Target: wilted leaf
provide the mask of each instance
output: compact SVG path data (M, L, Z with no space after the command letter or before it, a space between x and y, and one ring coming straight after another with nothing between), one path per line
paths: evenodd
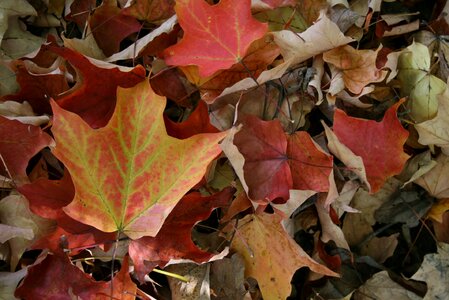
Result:
M27 268L24 268L16 272L0 272L0 298L1 300L5 300L18 299L14 297L14 293L17 286L20 281L25 276L27 272Z
M256 21L251 15L250 0L222 0L217 4L212 6L202 0L178 0L175 7L179 22L184 31L184 38L177 44L168 48L164 51L165 60L167 64L180 66L197 65L199 69L199 73L201 77L207 77L219 70L230 68L234 64L239 63L243 58L252 42L262 37L267 32L267 25Z
M291 289L290 281L293 275L299 268L306 267L317 273L332 276L338 276L326 267L317 263L306 254L302 249L288 234L281 225L281 217L275 214L270 215L265 213L261 215L248 215L239 222L240 226L231 246L237 252L243 256L246 268L245 275L250 276L256 279L262 292L264 299L285 299L290 295Z
M129 249L129 253L134 263L138 279L143 282L145 274L149 272L156 266L164 267L171 259L188 259L198 263L206 261L211 258L213 254L198 248L193 242L191 238L192 227L198 222L208 217L214 208L221 207L228 205L234 192L233 188L227 188L221 192L208 197L201 197L200 193L194 192L190 193L183 197L166 220L156 237L145 237L131 242Z
M449 267L449 245L445 243L439 243L438 253L432 254L428 254L424 256L424 260L420 268L411 278L411 279L415 280L426 281L428 290L423 300L444 299L448 295L449 291L449 278L447 275L447 271Z
M436 159L436 166L428 172L416 180L414 182L422 187L432 196L440 199L443 198L449 198L449 157L441 153Z
M30 211L27 200L20 195L10 195L4 198L0 202L0 220L2 224L6 224L12 226L31 230L31 235L15 237L9 240L9 243L11 251L11 270L15 269L19 260L24 252L34 241L48 233L55 224L51 221L47 220L35 215Z
M436 117L430 120L414 125L419 134L419 143L426 145L435 145L442 148L443 154L449 155L449 89L446 88L443 94L438 97L439 98L438 111Z
M387 299L404 300L418 300L423 299L411 291L407 290L399 284L392 280L389 276L387 271L383 271L378 273L377 273L358 289L354 292L354 299L357 300Z
M438 108L438 103L437 96L445 91L446 85L442 80L430 74L431 62L428 48L422 44L415 42L406 49L409 51L405 51L400 55L398 63L398 77L401 82L401 91L404 96L410 96L406 104L410 112L410 116L418 123L432 119L436 115Z
M107 126L98 130L93 129L76 115L64 110L54 103L52 105L55 116L52 130L57 144L53 153L62 161L71 173L76 191L75 198L64 210L68 215L81 222L95 227L106 232L122 231L134 239L147 235L155 236L164 222L167 216L183 195L201 179L210 161L221 152L217 144L226 133L196 135L188 139L180 140L169 137L166 133L162 115L165 104L164 98L158 96L151 90L149 83L145 81L129 89L119 89L116 110Z
M211 300L210 293L211 295L209 277L210 268L209 264L198 265L191 263L183 263L181 264L176 264L165 267L165 270L172 273L183 276L187 279L187 282L183 282L176 278L167 278L170 287L172 300L181 300L190 299L207 300Z
M357 94L361 93L364 87L371 83L383 81L388 71L379 70L376 66L377 55L381 48L379 47L376 51L370 50L358 50L348 45L346 45L334 49L324 53L323 56L324 61L332 64L341 70L344 83L350 92Z
M394 105L386 112L382 121L366 120L347 116L346 113L338 109L335 112L333 129L339 140L350 149L355 154L362 157L365 168L368 181L371 186L371 193L377 192L384 183L386 179L401 172L409 156L403 150L403 146L408 136L408 131L403 128L400 121L396 116L397 110L403 101L400 101Z
M214 300L226 300L230 299L237 300L243 300L246 293L244 285L244 263L242 258L237 252L229 258L225 258L211 263L210 272L210 284L211 290L213 290L215 295Z

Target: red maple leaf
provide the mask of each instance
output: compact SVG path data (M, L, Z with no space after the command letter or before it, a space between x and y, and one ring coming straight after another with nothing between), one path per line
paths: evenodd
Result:
M251 0L222 0L217 4L212 6L203 0L182 0L176 2L175 10L180 24L184 31L184 37L179 43L166 49L163 53L163 55L167 64L180 66L195 65L199 66L199 73L201 77L207 77L219 70L229 68L234 64L239 63L241 59L245 56L247 50L252 42L262 37L267 31L267 24L261 23L253 18L251 14Z
M368 120L347 116L345 112L339 109L335 110L333 130L342 144L347 146L355 154L362 157L365 168L368 181L371 186L371 193L377 192L383 185L387 178L400 173L409 157L402 149L408 137L408 131L403 128L400 121L396 115L398 107L405 101L401 100L386 111L382 122L377 122L373 120Z
M243 123L243 128L234 136L234 143L244 158L244 177L249 189L249 197L253 200L265 200L272 201L279 197L284 202L289 200L289 189L312 190L325 193L329 188L329 176L332 170L333 158L319 149L307 132L300 131L288 136L284 132L279 121L264 121L254 116L247 116Z

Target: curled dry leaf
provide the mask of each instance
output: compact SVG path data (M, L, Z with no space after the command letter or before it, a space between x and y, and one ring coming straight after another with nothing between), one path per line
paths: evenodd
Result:
M331 50L324 53L323 56L324 61L332 64L342 71L342 78L346 87L347 87L349 91L355 94L360 94L365 86L371 83L383 81L388 71L380 70L376 67L377 55L381 48L380 46L376 51L370 50L358 50L348 45L346 45Z

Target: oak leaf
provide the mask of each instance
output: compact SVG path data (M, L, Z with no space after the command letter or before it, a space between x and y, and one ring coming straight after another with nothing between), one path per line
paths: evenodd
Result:
M230 247L243 256L245 263L245 273L246 277L251 276L257 280L264 299L286 299L290 294L291 290L291 286L290 282L294 273L300 268L307 267L314 272L325 275L334 276L339 276L323 265L321 265L308 256L306 252L291 238L281 225L282 218L275 214L264 214L260 215L248 215L238 223L242 224L238 229L238 237L234 238Z
M150 272L156 266L164 267L171 259L188 259L200 263L206 261L211 258L213 254L198 248L193 242L191 238L192 227L198 222L207 218L213 210L218 207L223 207L228 205L235 190L231 188L227 188L222 191L213 195L206 197L202 197L200 193L196 192L190 193L183 197L167 218L159 233L154 237L145 237L131 242L129 249L129 253L134 263L138 279L143 283L145 274Z
M355 94L361 93L364 87L371 83L381 81L386 77L387 72L383 70L379 70L376 66L376 61L377 55L381 48L379 47L376 51L370 50L358 50L348 45L346 45L331 50L323 54L324 61L332 64L341 70L345 86L349 89L349 91Z
M177 0L175 10L180 24L184 31L184 37L179 43L166 49L163 53L166 63L170 65L184 66L191 65L197 65L199 69L199 73L201 77L207 77L219 70L230 68L234 64L239 63L246 53L251 43L260 38L267 32L267 25L259 22L252 17L251 12L251 0L221 0L218 4L211 6L206 1L200 0Z
M144 236L155 236L171 211L183 195L202 178L210 161L221 152L217 144L227 133L206 134L196 135L188 139L180 140L167 136L162 116L166 101L152 91L148 82L145 81L129 89L118 89L118 99L115 111L109 123L103 128L97 130L93 129L76 114L66 111L53 102L54 124L52 129L56 142L53 152L65 165L72 176L76 192L74 200L63 210L71 217L81 222L95 227L104 232L120 231L126 233L130 238L134 239Z
M400 173L409 157L402 149L408 136L408 131L403 128L400 121L396 116L397 110L404 100L397 103L387 110L381 122L356 118L347 116L345 112L339 109L335 110L333 131L341 142L345 145L356 155L361 157L365 167L367 179L371 186L371 193L377 192L382 186L387 178Z
M249 187L248 196L253 200L265 200L272 201L280 197L285 203L289 198L289 189L310 190L325 192L329 190L329 176L332 170L333 158L319 149L307 132L299 131L291 135L285 134L278 120L270 121L263 121L256 117L248 115L245 119L241 130L234 136L234 143L244 158L244 180Z

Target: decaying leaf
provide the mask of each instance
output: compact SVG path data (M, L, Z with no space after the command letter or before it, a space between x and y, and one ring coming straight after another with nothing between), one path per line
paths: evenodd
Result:
M379 47L376 51L370 50L358 50L348 45L345 45L326 52L323 55L324 62L325 61L332 64L341 70L344 83L350 92L357 94L361 93L364 87L373 82L379 82L383 80L388 72L380 70L376 67L376 61L377 55L381 48Z
M438 111L436 117L427 121L414 125L419 134L419 143L426 145L435 145L441 148L444 154L449 155L449 132L448 128L449 124L449 89L446 88L443 94L438 97L439 101L438 104Z
M106 127L97 130L93 129L78 116L59 107L56 103L52 103L55 116L52 131L57 142L53 152L66 166L72 176L76 192L75 198L64 210L68 215L81 222L95 227L106 232L122 231L133 239L148 235L154 237L163 224L167 216L184 194L201 179L210 161L221 151L216 143L224 137L225 133L197 135L185 140L177 140L166 135L162 114L165 104L164 99L153 92L148 82L144 81L132 88L118 90L118 100L114 115ZM73 139L79 143L73 144Z
M425 255L424 260L420 268L411 278L415 280L426 281L428 289L426 294L423 300L440 299L444 299L449 292L449 279L447 275L447 271L449 267L449 245L445 243L439 243L438 253L430 254Z
M248 215L239 222L241 224L231 246L237 252L244 257L245 265L245 275L250 276L256 279L262 292L264 299L285 299L290 295L291 289L290 281L294 273L298 268L307 267L314 272L330 276L338 276L326 267L317 263L306 254L302 249L287 233L281 225L281 218L275 214L270 215L265 213L261 215ZM283 257L289 257L288 261Z
M410 112L410 116L418 123L432 119L437 113L438 103L437 96L445 91L446 85L442 80L430 74L431 62L428 48L422 44L415 42L406 49L409 51L404 51L400 56L398 62L398 77L402 84L401 91L404 96L410 96L406 104Z

